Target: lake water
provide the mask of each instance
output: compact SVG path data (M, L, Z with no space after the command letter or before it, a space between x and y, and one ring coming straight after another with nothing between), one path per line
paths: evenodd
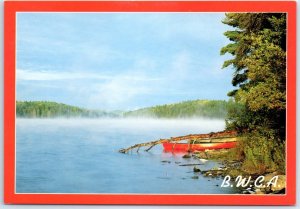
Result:
M17 137L16 156L16 193L133 193L174 194L178 193L191 194L200 194L237 193L231 188L220 188L223 179L208 178L193 172L193 166L179 166L180 164L201 163L196 159L184 159L181 154L164 153L161 144L153 148L149 152L145 152L141 148L139 153L134 152L127 154L120 154L118 150L134 144L158 139L197 133L205 133L223 130L225 125L224 121L203 119L184 120L136 119L17 119L16 130ZM218 166L217 162L209 161L197 167L203 170ZM196 180L194 176L199 176Z

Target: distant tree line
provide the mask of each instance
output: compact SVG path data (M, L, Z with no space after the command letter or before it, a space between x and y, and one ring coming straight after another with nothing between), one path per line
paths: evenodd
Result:
M164 118L186 118L201 117L218 118L222 119L226 118L228 110L235 110L239 108L239 104L232 101L212 100L194 100L192 101L186 101L178 103L172 104L168 104L145 108L140 109L132 111L125 112L119 111L108 112L100 110L91 110L74 106L68 105L61 103L52 102L48 101L17 101L16 106L16 111L17 117L32 118L44 118L67 117L86 117L90 118L105 117L141 117Z
M88 117L92 118L99 117L115 117L119 116L115 113L108 112L97 110L90 110L60 103L53 102L47 101L17 101L16 104L16 113L17 117L34 118L42 118L65 117Z
M125 112L124 115L126 117L146 117L167 118L187 118L198 117L221 118L226 118L228 109L232 110L238 108L239 104L232 101L212 100L195 100L191 101L185 101L180 103L160 105L152 107L144 108L133 111Z

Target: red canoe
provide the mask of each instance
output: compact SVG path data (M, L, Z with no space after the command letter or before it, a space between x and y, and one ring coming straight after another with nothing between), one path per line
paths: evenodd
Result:
M231 141L229 142L224 142L208 143L204 142L206 143L191 144L185 143L179 143L167 142L163 143L164 150L169 152L176 151L186 151L184 152L190 151L194 152L195 151L200 151L216 149L226 149L233 148L235 147L237 142L235 141Z

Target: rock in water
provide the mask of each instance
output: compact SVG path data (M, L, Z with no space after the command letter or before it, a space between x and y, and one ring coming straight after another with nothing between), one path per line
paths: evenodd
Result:
M195 166L193 169L194 172L201 172L201 170Z
M264 192L260 189L255 189L255 194L265 194L265 192Z
M194 152L194 155L197 157L201 159L207 159L207 154L205 152L201 151L201 153L199 150L198 152Z
M200 162L204 163L208 161L209 160L203 159L199 159Z
M278 175L278 177L277 184L275 185L271 185L271 190L274 192L284 190L282 189L286 188L286 176L284 175Z
M264 183L265 185L269 184L271 186L268 188L265 189L267 190L271 190L271 192L276 192L281 191L286 188L286 176L284 175L277 175L277 172L273 172L275 173L270 173L266 175L265 176ZM278 179L276 180L276 175ZM272 183L271 181L272 179Z
M191 155L187 154L186 154L181 157L183 158L191 158Z

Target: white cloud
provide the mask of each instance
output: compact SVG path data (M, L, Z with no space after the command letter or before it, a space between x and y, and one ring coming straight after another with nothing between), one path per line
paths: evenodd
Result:
M127 79L127 77L120 76L116 77L108 82L106 82L93 86L93 92L94 93L90 94L89 101L90 104L98 104L103 107L107 108L114 109L121 105L125 105L130 102L137 96L147 94L151 92L151 89L149 85L145 84L145 82L140 80L133 80Z
M33 80L37 81L64 80L83 79L101 79L103 80L111 78L109 76L105 76L94 73L80 72L73 72L47 71L43 70L37 71L29 70L17 69L17 80Z
M98 73L88 72L78 72L54 71L38 70L40 71L29 70L17 69L17 80L21 81L21 80L42 81L61 80L65 80L86 79L107 80L109 81L119 77L118 76L102 75ZM160 80L160 78L151 78L146 76L130 75L123 75L121 80L136 81L151 81Z
M188 92L178 92L180 87L178 86L186 81L191 75L191 54L187 51L181 51L172 57L167 65L169 67L162 71L158 78L151 76L152 69L155 72L159 71L155 62L148 57L144 57L137 60L133 66L133 70L129 71L122 75L117 75L111 79L89 87L90 93L89 105L93 105L98 104L102 107L111 109L115 109L121 106L125 107L128 106L132 106L132 101L136 101L138 97L149 98L151 101L151 97L169 93L173 95L178 94L185 94ZM84 90L85 92L89 90Z
M112 110L117 109L121 107L125 107L138 97L155 92L159 86L161 78L150 77L140 72L140 73L133 71L112 76L110 75L100 75L96 73L88 72L70 72L48 71L38 71L17 69L17 81L19 85L24 81L32 81L26 84L28 89L32 89L36 90L38 86L47 89L58 85L61 90L68 93L68 95L73 95L74 100L80 100L84 107L99 107ZM46 82L47 86L42 85ZM55 81L64 81L59 83ZM42 81L40 82L32 82L34 81Z

